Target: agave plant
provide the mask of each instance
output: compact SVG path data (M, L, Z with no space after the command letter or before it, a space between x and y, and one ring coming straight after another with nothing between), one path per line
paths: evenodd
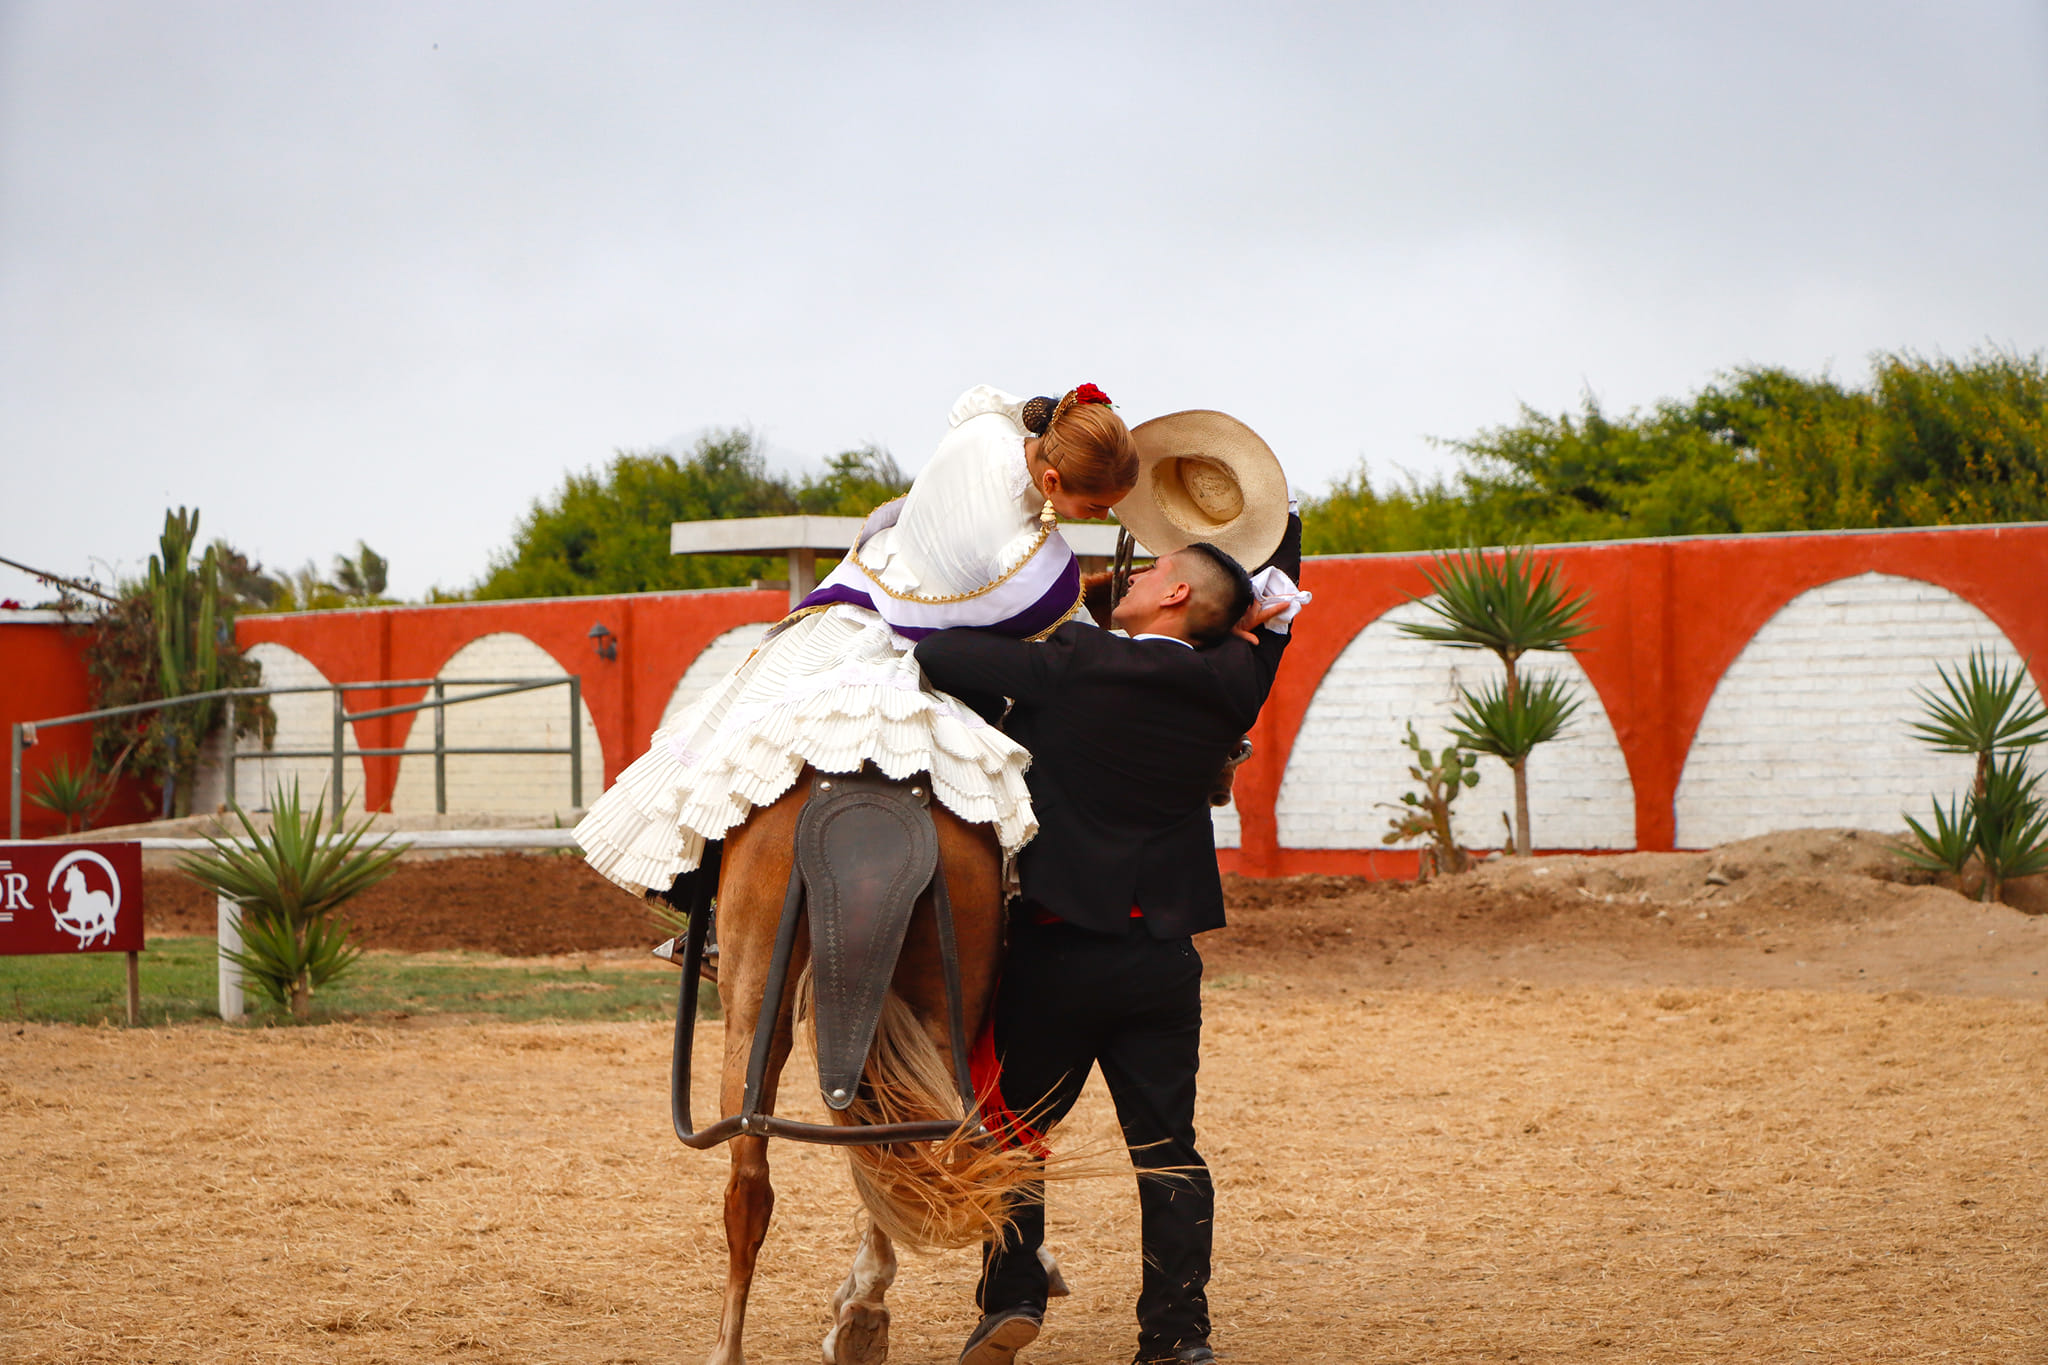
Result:
M241 909L242 951L223 950L223 956L238 964L263 993L302 1021L310 1017L312 994L350 969L361 955L348 941L347 925L335 914L348 900L382 880L407 846L391 844L388 835L365 847L360 844L370 828L369 822L345 829L346 802L330 828L323 829L324 798L305 808L295 780L288 789L280 782L271 801L271 829L262 833L239 808L235 809L246 839L230 841L208 836L213 852L183 858L179 869L221 897L234 901Z
M1936 666L1941 686L1917 691L1926 718L1911 725L1916 738L1940 752L1971 755L1975 760L1971 790L1960 804L1952 800L1946 812L1936 801L1932 831L1908 816L1906 820L1918 847L1904 850L1906 858L1920 866L1961 875L1974 857L1981 871L1980 899L1998 901L2009 879L2048 871L2048 804L2039 793L2041 777L2028 771L2024 750L2048 740L2048 712L2030 692L2027 666L2002 663L1981 647L1958 669Z
M1973 800L1960 800L1952 797L1946 810L1938 799L1932 801L1932 832L1908 814L1904 817L1919 846L1915 848L1902 848L1901 853L1910 863L1931 871L1946 871L1960 878L1977 849L1977 803Z
M1462 687L1453 732L1462 744L1505 760L1512 772L1515 804L1514 851L1525 856L1532 848L1526 765L1532 748L1561 734L1563 724L1581 704L1563 679L1538 678L1525 687L1517 668L1520 657L1531 652L1571 651L1573 641L1594 629L1585 619L1590 597L1563 585L1554 560L1537 565L1524 546L1490 557L1468 551L1437 555L1425 575L1433 595L1421 600L1440 620L1400 625L1403 634L1455 648L1488 650L1503 662L1504 682L1475 691Z
M1993 763L1986 772L1983 789L1977 801L1977 852L1985 878L1981 896L1984 901L1999 900L2006 880L2048 871L2048 817L2039 789L2042 776L2028 771L2022 754L2008 753Z
M2022 749L2048 740L2048 714L2037 701L2026 698L2029 680L2026 668L1995 661L1988 650L1981 648L1972 651L1967 664L1951 673L1946 666L1936 665L1942 690L1920 689L1916 692L1928 718L1913 725L1914 735L1937 751L1975 756L1974 795L1983 796L1995 752Z
M74 769L67 755L59 755L40 777L37 788L28 798L35 804L64 818L66 835L88 826L112 794L111 784L95 775L89 766Z

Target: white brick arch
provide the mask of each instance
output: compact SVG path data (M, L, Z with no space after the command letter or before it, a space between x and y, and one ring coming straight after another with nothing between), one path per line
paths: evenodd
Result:
M330 758L269 758L256 736L241 736L236 747L235 797L238 804L251 811L270 808L276 786L297 781L302 801L309 806L324 799L333 778ZM272 748L279 750L332 749L332 692L311 692L271 697L270 703L278 720ZM245 654L260 664L260 685L271 687L323 686L331 681L308 658L281 644L266 642L253 645ZM193 811L210 810L225 800L223 772L215 760L202 769L195 785ZM361 758L344 760L344 794L349 798L351 814L361 813L365 773ZM346 735L351 748L359 741L352 728Z
M1396 803L1403 792L1419 787L1406 773L1412 756L1403 743L1406 722L1413 721L1424 743L1439 749L1449 742L1447 727L1460 684L1477 687L1502 675L1499 663L1484 651L1456 650L1399 634L1399 624L1437 619L1421 603L1404 603L1367 625L1336 660L1317 689L1292 749L1276 807L1278 842L1284 848L1379 848L1392 813L1375 803ZM1528 764L1533 837L1541 848L1634 848L1635 840L1633 791L1622 752L1603 705L1576 659L1564 653L1524 657L1522 675L1561 674L1576 684L1584 703L1561 738L1538 748ZM1501 815L1513 809L1512 776L1504 763L1482 757L1480 784L1461 795L1455 808L1457 833L1469 847L1497 848L1507 841Z
M676 684L663 711L661 724L666 725L671 717L739 666L759 643L769 626L756 623L734 628L716 637L702 649Z
M559 755L453 755L446 758L447 808L450 812L534 813L570 810L569 758ZM568 688L554 687L446 708L446 741L449 747L554 747L568 745ZM528 637L503 631L474 639L455 653L437 676L447 681L468 678L516 679L566 676L566 670ZM430 753L402 759L391 807L397 813L433 812L435 805L434 759ZM583 800L589 804L603 789L603 753L586 706L580 713ZM433 745L433 713L424 709L416 713L403 747L425 749ZM489 688L449 686L449 697Z
M1913 690L1938 685L1936 665L1957 666L1980 645L2011 666L2020 661L2008 638L1981 611L1946 589L1917 579L1869 572L1809 590L1788 602L1753 636L1720 680L1696 731L1675 796L1676 843L1695 849L1787 828L1844 826L1903 830L1902 811L1924 820L1929 796L1959 790L1969 779L1969 757L1937 754L1914 740L1908 727L1923 714Z

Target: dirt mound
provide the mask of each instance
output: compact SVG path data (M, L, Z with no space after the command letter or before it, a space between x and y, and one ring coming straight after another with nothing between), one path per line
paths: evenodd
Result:
M1893 837L1859 830L1807 830L1773 834L1704 852L1561 856L1487 863L1469 875L1416 884L1327 876L1225 880L1231 927L1201 939L1202 953L1218 974L1258 979L1285 969L1299 982L1329 988L1663 985L1688 981L1816 989L1913 989L2032 998L2048 992L2048 918L2021 913L2048 899L2047 877L2010 887L2011 905L1978 905L1903 860Z
M1927 885L1936 877L1912 865L1901 855L1896 837L1855 829L1818 829L1777 832L1693 853L1636 853L1613 855L1567 855L1530 860L1506 859L1481 864L1471 878L1476 884L1500 891L1539 891L1564 886L1597 898L1688 904L1702 900L1733 900L1787 878L1846 877L1870 882Z
M363 946L404 951L475 950L515 957L649 947L664 937L638 902L593 872L579 856L507 853L482 856L400 862L385 880L349 904L347 913ZM144 872L147 931L153 935L214 934L216 918L215 898L181 874L169 871Z

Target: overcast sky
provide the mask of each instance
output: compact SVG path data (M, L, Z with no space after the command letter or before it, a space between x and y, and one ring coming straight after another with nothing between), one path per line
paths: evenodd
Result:
M719 425L753 426L791 469L867 441L921 466L958 391L987 381L1026 395L1096 381L1132 420L1186 407L1221 407L1260 429L1307 491L1365 463L1377 480L1451 464L1431 443L1595 394L1615 409L1689 392L1730 366L1763 362L1861 380L1873 352L2048 347L2048 5L2039 0L1717 3L967 5L182 3L0 2L0 555L75 575L139 570L170 504L202 507L203 528L284 569L367 542L390 559L396 594L474 582L529 505L573 470ZM45 595L26 577L0 569L0 597Z

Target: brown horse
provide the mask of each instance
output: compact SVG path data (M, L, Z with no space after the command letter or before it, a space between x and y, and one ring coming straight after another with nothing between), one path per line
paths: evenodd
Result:
M964 1136L942 1142L848 1147L849 1159L869 1219L851 1272L831 1302L835 1322L823 1345L827 1365L876 1365L886 1357L889 1314L883 1300L896 1271L895 1242L932 1247L971 1245L1001 1231L1005 1195L1039 1175L1027 1154ZM792 865L797 821L812 786L808 768L788 793L727 835L718 887L719 993L726 1021L720 1114L740 1114L749 1062L758 1029L772 1028L773 1045L758 1104L772 1113L778 1078L805 1017L809 956L808 931L800 929L776 1019L760 1018ZM847 1125L959 1117L960 1104L950 1067L947 1003L932 892L928 887L917 902L857 1098L833 1120ZM935 801L930 807L955 925L967 1037L978 1036L991 1005L1002 938L1001 858L992 828L964 822ZM732 1167L724 1202L729 1264L719 1335L708 1365L740 1365L747 1296L773 1208L766 1137L743 1134L731 1140Z

